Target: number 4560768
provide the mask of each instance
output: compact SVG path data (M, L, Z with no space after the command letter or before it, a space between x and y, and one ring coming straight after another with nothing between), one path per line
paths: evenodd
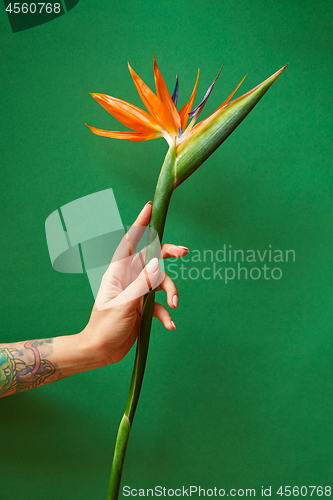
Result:
M13 8L11 3L7 6L6 11L10 13L32 13L30 14L38 13L42 13L43 11L47 13L61 13L61 7L60 3L55 3L54 5L50 3L23 3L17 2L13 4Z
M284 488L281 486L276 493L282 496L311 496L313 495L318 496L331 496L331 486L325 486L327 487L319 486L300 486L302 487L296 486L293 487L289 486L285 486Z

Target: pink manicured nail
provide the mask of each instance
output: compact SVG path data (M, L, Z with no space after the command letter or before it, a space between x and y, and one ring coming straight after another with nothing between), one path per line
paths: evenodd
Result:
M176 307L177 309L178 305L179 300L178 302L178 296L176 295L174 295L172 301L175 307Z
M180 248L182 250L186 250L188 253L189 249L188 248L184 246L179 246L178 244L178 248Z
M176 326L174 322L172 321L171 320L171 324L174 330L175 328L176 330Z
M149 273L153 273L156 272L159 267L159 262L157 258L155 257L147 264L146 269Z

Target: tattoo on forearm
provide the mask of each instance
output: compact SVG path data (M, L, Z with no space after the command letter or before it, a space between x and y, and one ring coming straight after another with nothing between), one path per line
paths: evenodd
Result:
M17 348L11 347L0 348L0 397L9 395L29 389L33 388L44 383L45 379L55 372L55 368L49 360L42 359L41 346L43 346L43 353L52 352L51 345L52 339L48 340L34 340L26 342Z

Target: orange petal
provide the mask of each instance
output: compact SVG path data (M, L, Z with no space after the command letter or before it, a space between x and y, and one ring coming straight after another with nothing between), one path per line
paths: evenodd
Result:
M244 76L244 77L235 89L229 96L217 109L219 109L226 105L230 100L238 89L243 82L247 75Z
M85 122L85 123L90 129L94 134L106 137L121 139L125 140L138 141L142 141L154 139L163 136L157 132L146 133L136 132L125 132L109 131L103 130L93 127L89 125Z
M174 124L175 129L177 130L181 127L181 123L179 114L166 86L166 85L158 67L156 62L155 53L154 55L154 70L155 84L158 98L160 99L169 111L172 116Z
M189 101L182 107L179 113L181 121L181 127L184 131L186 127L188 122L189 117L188 113L191 111L195 97L198 83L199 75L200 70L198 68L198 73L196 82L191 96Z
M167 131L172 135L174 134L178 135L178 131L175 127L171 113L169 111L163 103L149 88L134 71L128 62L128 65L130 72L139 94L144 104L152 116L159 124L163 128Z
M92 97L108 111L113 116L123 124L132 129L142 133L149 133L159 131L160 127L152 117L145 111L127 102L104 94L92 93Z

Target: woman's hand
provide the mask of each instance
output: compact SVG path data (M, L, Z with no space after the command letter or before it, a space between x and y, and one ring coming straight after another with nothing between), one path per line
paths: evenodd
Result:
M126 355L133 345L139 333L142 311L143 295L153 288L166 291L168 305L172 308L178 307L178 291L170 277L165 273L160 273L160 266L157 258L152 259L144 268L145 251L142 251L135 255L136 248L150 220L153 205L149 201L145 206L129 231L120 244L110 265L103 277L89 323L79 335L80 340L93 356L96 367L118 362ZM172 330L176 328L167 309L155 301L154 314L164 325L167 329ZM169 244L162 244L161 249L162 258L175 257L180 257L187 254L188 248Z

